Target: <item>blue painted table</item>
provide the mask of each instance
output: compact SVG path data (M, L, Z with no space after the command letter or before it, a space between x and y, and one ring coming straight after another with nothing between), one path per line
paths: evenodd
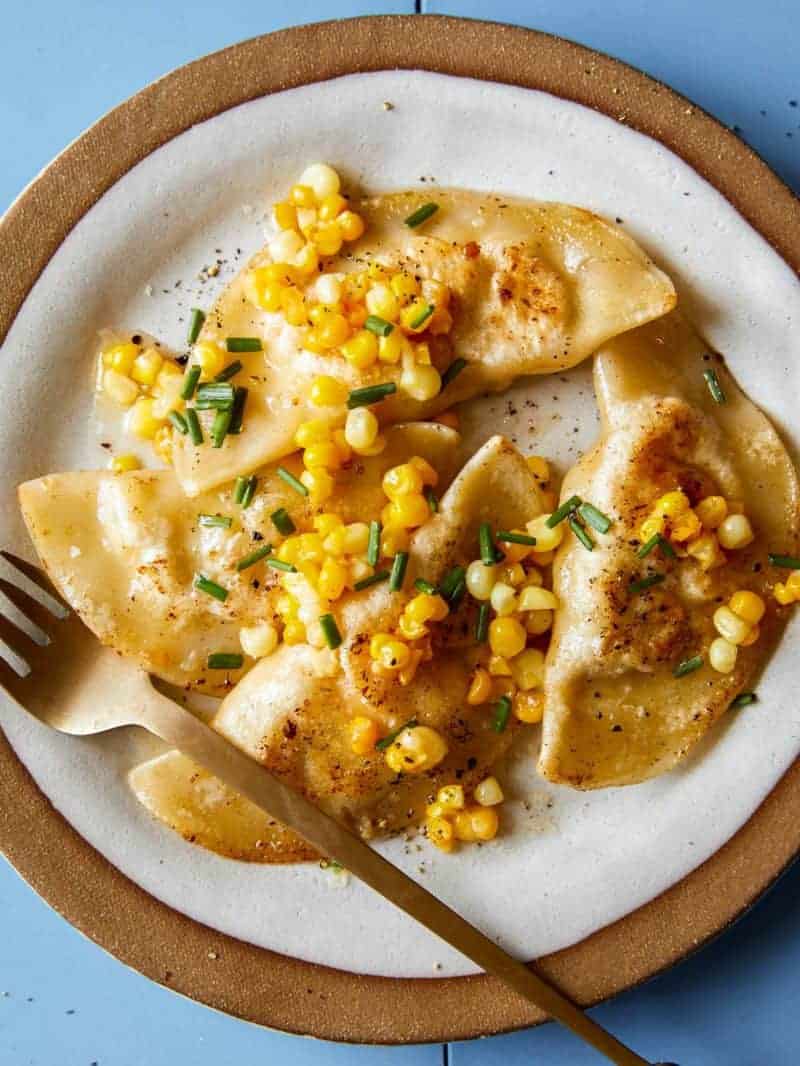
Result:
M494 18L560 34L622 58L669 83L738 131L794 189L800 191L800 68L800 5L794 0L764 0L756 6L741 0L671 0L669 4L645 5L635 0L541 0L535 3L495 0L490 7L475 0L373 3L344 0L295 0L285 17L252 0L226 6L198 0L191 4L81 0L67 12L53 0L28 0L8 18L0 42L0 122L6 147L0 177L0 211L64 145L102 113L165 71L235 41L295 23L360 14L421 11ZM0 863L0 1066L162 1066L272 1063L299 1066L430 1066L447 1061L453 1066L523 1066L588 1066L601 1060L555 1027L448 1047L356 1048L305 1041L257 1029L184 1000L134 974L90 944L46 907L8 867ZM796 1009L800 960L800 870L798 866L732 931L672 972L596 1011L598 1018L646 1056L672 1058L687 1066L771 1066L800 1060L800 1015Z

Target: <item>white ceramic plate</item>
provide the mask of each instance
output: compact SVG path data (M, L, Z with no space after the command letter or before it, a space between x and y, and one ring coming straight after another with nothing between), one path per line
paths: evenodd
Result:
M791 426L800 389L800 288L788 267L717 192L666 148L593 111L539 92L425 73L394 72L350 76L257 99L195 127L146 158L104 195L64 242L28 298L4 345L0 367L3 396L14 398L0 426L6 485L51 471L104 466L106 456L87 433L94 333L104 325L146 329L181 348L188 307L206 304L261 241L267 207L311 160L326 159L368 190L439 183L580 204L619 220L675 278L684 304L751 396L772 416L796 456ZM791 651L800 625L795 617L759 686L760 704L727 720L680 770L642 786L585 794L547 785L536 777L531 750L519 750L508 769L512 830L488 846L445 857L427 846L394 841L381 848L389 857L521 956L530 958L570 945L656 896L710 856L747 820L800 751L800 708L793 696ZM156 747L136 733L83 740L62 738L5 705L0 708L1 727L45 794L83 836L125 874L159 899L213 928L278 952L351 971L401 977L472 973L471 965L359 885L309 866L262 868L225 860L195 848L153 822L127 792L126 769ZM563 376L522 382L507 396L471 404L465 414L468 443L476 445L498 430L568 466L597 431L587 365ZM30 553L20 518L11 505L0 516L0 543ZM201 285L197 274L216 259L224 261L217 279Z

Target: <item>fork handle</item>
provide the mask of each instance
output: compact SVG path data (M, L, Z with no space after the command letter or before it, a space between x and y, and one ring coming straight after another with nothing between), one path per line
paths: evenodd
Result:
M155 692L138 723L187 755L281 823L293 830L321 854L336 861L390 902L489 973L503 981L524 998L549 1014L619 1066L649 1066L648 1062L630 1050L522 962L514 958L451 909L325 813L223 737L174 702Z

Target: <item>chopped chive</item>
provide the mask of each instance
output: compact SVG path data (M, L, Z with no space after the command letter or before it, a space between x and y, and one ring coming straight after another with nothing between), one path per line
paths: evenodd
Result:
M243 369L243 364L238 359L224 367L214 378L214 382L226 382L237 374Z
M757 693L751 691L741 693L731 702L730 707L732 709L740 708L751 704L758 701Z
M443 390L456 378L467 365L467 360L461 358L457 358L448 365L441 377L441 390Z
M249 507L250 504L254 496L258 482L258 480L255 475L251 475L247 480L240 502L243 509Z
M266 564L275 569L288 573L296 573L297 571L296 567L292 564L286 561L276 558L269 558Z
M238 653L213 653L208 655L207 662L207 668L213 670L217 669L222 670L235 670L241 668L244 662L243 655Z
M465 575L465 568L461 566L456 566L449 571L442 580L439 585L439 592L442 597L448 601L452 600L460 585L464 583Z
M424 593L430 595L434 595L438 593L438 587L423 578L417 578L414 583L415 588Z
M177 431L183 435L188 434L188 425L184 416L180 412L173 410L168 413L168 419Z
M199 518L199 524L204 527L211 527L230 528L232 524L232 517L216 514L216 515L200 513Z
M504 732L508 724L511 712L511 699L507 696L502 696L495 705L492 727L496 733L500 733Z
M435 306L431 304L427 304L424 309L419 312L409 324L411 329L419 329L434 314Z
M280 508L271 514L271 520L280 533L287 536L296 531L296 526L285 508Z
M677 556L672 544L666 538L659 534L659 545L660 549L665 556L675 559Z
M304 496L308 496L309 492L308 488L289 471L280 465L276 471L279 477L295 491Z
M511 543L529 546L535 546L537 542L535 537L529 535L517 533L512 531L500 531L495 534L495 540L504 543Z
M205 577L203 574L197 573L194 580L194 585L197 589L206 593L221 602L226 601L228 594L228 590L211 580Z
M451 610L455 611L461 603L466 593L466 581L464 574L456 584L452 592L447 599Z
M190 437L192 441L195 445L203 444L204 438L201 426L196 412L194 408L188 408L185 413L186 420Z
M663 537L660 533L655 534L636 551L639 558L645 558L656 546L660 547L664 555L675 559L676 554L672 546L667 539Z
M390 578L390 587L391 591L401 591L403 586L408 563L409 556L408 552L398 552L394 558Z
M380 521L372 520L369 525L369 535L367 551L367 562L373 567L377 564L380 554L380 544L382 529L382 525Z
M263 545L241 559L236 564L236 569L240 572L249 568L259 562L272 552L272 544Z
M376 315L368 315L364 324L365 329L380 337L388 337L394 329L394 325L381 317Z
M187 367L185 374L180 396L183 400L187 401L192 398L193 394L201 376L201 368L196 365Z
M714 369L708 369L703 371L703 376L713 399L718 404L724 404L726 401L726 396L719 381L717 373Z
M231 353L246 352L255 352L263 350L261 339L256 337L228 337L226 340L226 350Z
M246 387L236 386L234 390L234 396L232 410L232 417L228 433L238 435L242 430L242 425L244 410L249 391Z
M197 389L195 400L196 408L200 410L215 409L231 409L234 398L234 387L228 383L220 382L201 384Z
M482 522L479 528L479 542L481 561L487 566L494 565L498 560L498 552L494 543L490 523Z
M334 650L340 646L342 642L342 637L334 617L331 613L327 613L320 616L319 621L327 644L330 649Z
M655 573L630 583L628 587L628 592L633 595L659 584L665 580L666 575L662 573Z
M704 660L702 655L697 655L689 659L683 661L676 666L673 671L673 675L678 679L699 669L703 666Z
M791 569L800 569L800 558L788 555L769 553L768 557L770 565L780 568Z
M236 478L233 495L234 502L240 505L249 480L249 477L241 475Z
M355 583L353 587L355 591L361 591L380 583L390 578L390 571L386 570L382 570Z
M424 491L424 495L428 503L432 513L438 513L438 499L431 486L427 486Z
M580 497L576 495L571 497L556 509L546 521L547 528L553 528L570 516L581 505L582 501Z
M347 401L347 407L351 410L363 406L368 406L381 401L390 395L394 394L397 390L397 384L394 382L386 382L378 384L364 387L353 390L350 394Z
M221 447L227 434L231 421L232 415L232 408L225 409L217 409L210 432L213 447L217 449Z
M412 718L395 730L375 743L375 749L379 751L384 751L390 746L405 729L410 728L415 728L418 724L417 720Z
M187 343L192 346L195 342L205 321L206 317L205 313L200 309L192 307L191 311L187 335Z
M595 545L584 526L574 518L570 517L568 521L569 527L584 547L589 551L593 551Z
M585 522L597 531L601 533L607 533L613 524L610 518L590 503L584 502L577 507L578 514Z
M439 205L433 202L427 202L413 212L404 221L405 225L411 228L415 228L422 224L438 211Z
M475 630L475 638L478 643L485 643L488 635L490 610L490 606L488 602L482 602L479 607Z

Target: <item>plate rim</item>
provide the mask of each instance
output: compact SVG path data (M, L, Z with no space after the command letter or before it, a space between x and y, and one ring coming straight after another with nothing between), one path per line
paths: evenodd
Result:
M433 15L381 15L319 23L283 30L245 41L182 66L136 93L90 127L32 181L0 220L0 258L0 344L40 274L73 227L118 179L154 150L193 125L257 97L350 74L390 69L421 70L536 89L588 106L663 143L707 179L798 273L800 269L800 202L758 155L705 111L655 79L611 57L559 37L505 24ZM166 906L132 882L81 837L45 797L0 730L0 849L23 877L64 918L116 958L159 983L211 1007L270 1028L344 1042L381 1044L443 1042L509 1031L542 1022L545 1016L488 976L407 979L358 975L281 955L218 932ZM584 1006L634 987L702 946L745 912L800 852L800 827L792 815L800 800L800 760L796 761L741 829L712 857L677 884L637 910L572 947L538 960L540 970ZM286 988L302 990L302 997L286 996Z

